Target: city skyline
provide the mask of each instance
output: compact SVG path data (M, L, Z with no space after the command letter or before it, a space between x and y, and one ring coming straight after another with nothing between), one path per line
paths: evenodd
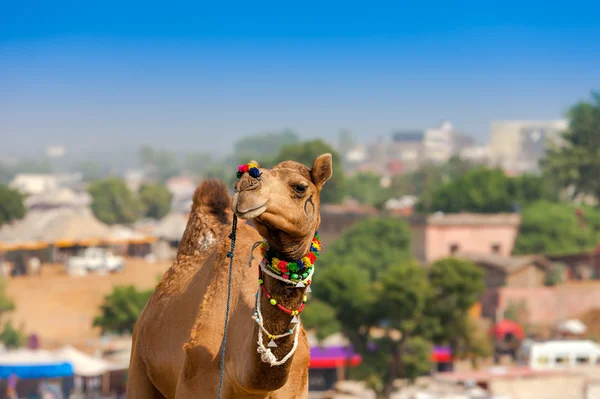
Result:
M469 1L456 5L388 5L366 9L345 3L330 3L318 7L264 4L235 6L235 11L200 5L168 9L110 2L82 9L76 2L61 8L39 2L34 6L8 5L0 18L0 137L5 138L2 153L16 154L31 150L39 152L49 145L64 145L71 151L89 152L138 147L145 143L177 150L192 149L228 153L234 140L244 135L290 128L305 138L320 137L332 142L340 129L348 129L362 141L400 129L427 129L449 119L462 132L487 142L492 120L561 120L570 105L587 98L600 78L600 29L593 17L596 4L574 9L542 3L502 4L501 8Z

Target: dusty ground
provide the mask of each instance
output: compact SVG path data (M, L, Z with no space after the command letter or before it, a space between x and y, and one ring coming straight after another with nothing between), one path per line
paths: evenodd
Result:
M77 344L98 336L100 332L92 327L92 322L105 295L109 294L114 286L132 284L142 289L154 287L160 277L170 266L171 262L147 263L141 260L132 259L127 262L124 272L108 275L68 276L60 265L43 265L41 276L8 278L8 294L15 300L16 310L8 316L18 325L23 321L26 333L36 333L40 337L42 346L51 347L68 343Z

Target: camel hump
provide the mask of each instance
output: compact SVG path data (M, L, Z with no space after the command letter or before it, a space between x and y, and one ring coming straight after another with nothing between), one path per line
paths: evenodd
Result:
M217 218L220 222L226 224L230 222L228 213L231 203L231 199L226 186L222 181L215 179L206 179L198 186L194 194L193 200L192 211Z

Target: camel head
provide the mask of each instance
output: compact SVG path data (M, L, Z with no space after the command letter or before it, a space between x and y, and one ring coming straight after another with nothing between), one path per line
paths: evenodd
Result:
M232 203L232 210L240 219L251 219L259 232L282 257L295 260L308 252L313 236L320 223L320 194L324 184L332 175L332 154L323 154L315 159L311 169L295 161L284 161L270 169L261 167L256 161L251 161L248 165L255 166L256 170L250 170L249 173L241 172L241 176L236 185Z

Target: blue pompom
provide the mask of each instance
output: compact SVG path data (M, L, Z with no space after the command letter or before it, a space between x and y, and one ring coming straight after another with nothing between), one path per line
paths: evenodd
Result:
M257 168L253 168L249 169L249 175L254 178L258 178L260 174L259 169Z

